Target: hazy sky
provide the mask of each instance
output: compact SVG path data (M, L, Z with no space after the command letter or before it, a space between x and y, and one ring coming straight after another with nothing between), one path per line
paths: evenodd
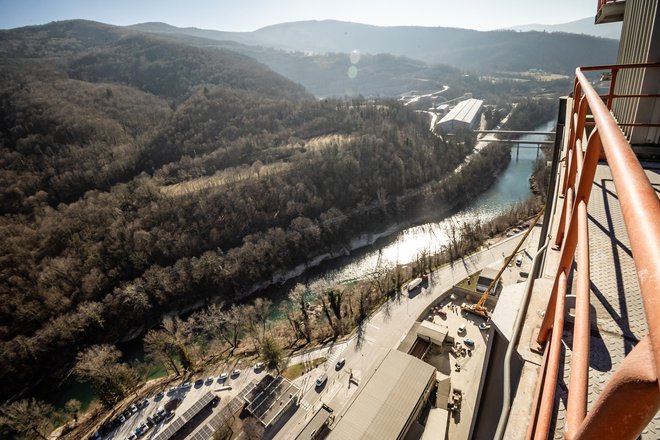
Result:
M386 26L400 25L447 26L483 30L488 30L523 24L554 24L567 22L595 15L597 0L380 0L140 0L0 0L0 28L10 28L61 20L81 18L117 25L125 25L151 21L159 21L182 27L193 27L232 31L251 31L267 25L293 21L318 19L333 19Z

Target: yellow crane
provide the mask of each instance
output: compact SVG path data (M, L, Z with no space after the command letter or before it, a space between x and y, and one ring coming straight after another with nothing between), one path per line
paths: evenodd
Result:
M460 306L462 310L468 312L487 318L489 317L489 312L484 305L487 298L491 291L497 284L502 274L530 233L540 218L544 211L544 206L537 215L516 247L512 254L507 257L503 265L495 277L476 304L470 304L464 303Z

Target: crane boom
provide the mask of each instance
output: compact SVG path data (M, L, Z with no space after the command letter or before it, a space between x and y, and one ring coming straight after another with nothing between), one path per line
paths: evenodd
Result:
M485 317L489 317L489 313L484 304L492 288L496 285L505 269L510 263L512 259L516 254L540 218L544 211L545 207L543 207L536 216L528 229L514 250L506 259L496 276L489 285L476 304L470 305L464 303L461 307L462 310Z

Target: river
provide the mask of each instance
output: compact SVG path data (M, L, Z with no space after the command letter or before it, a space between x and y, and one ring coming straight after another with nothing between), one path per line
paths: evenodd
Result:
M319 282L340 283L362 278L370 274L379 266L391 266L413 261L422 251L437 252L448 242L446 230L449 222L459 222L477 220L487 221L506 211L517 202L523 201L532 195L528 182L535 160L543 154L535 148L520 148L516 155L516 147L512 147L512 156L510 164L497 179L491 188L472 201L468 206L442 218L419 225L406 228L396 233L378 240L372 245L353 252L350 256L339 258L312 270L294 281L313 285ZM550 121L535 128L535 131L554 131L555 121ZM523 135L521 140L546 140L544 135Z
M309 269L302 275L286 282L281 286L265 289L261 295L273 298L276 307L272 317L277 318L291 291L296 284L303 283L313 288L320 283L336 284L364 278L379 267L386 267L413 261L422 251L437 252L447 243L446 229L449 222L471 221L477 219L487 221L504 212L516 203L524 200L531 196L528 180L531 175L533 164L537 157L537 148L520 148L517 156L516 147L512 147L512 158L507 168L496 180L492 187L475 199L466 207L436 220L403 229L398 232L377 240L371 245L358 249L347 256L324 262L318 266ZM55 391L38 393L36 396L49 402L61 409L67 400L74 398L80 400L85 409L95 396L88 384L81 384L71 380L65 380ZM136 340L119 347L130 363L142 361L144 356L141 341ZM535 131L554 131L554 121L550 121L535 128ZM545 140L543 135L525 135L520 139L529 140ZM151 371L151 378L165 374L162 370ZM542 156L542 152L538 152L538 157Z

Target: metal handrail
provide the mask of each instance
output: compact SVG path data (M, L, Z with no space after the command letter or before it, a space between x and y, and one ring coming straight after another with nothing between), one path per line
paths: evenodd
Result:
M660 391L656 366L660 366L660 297L658 289L660 282L660 203L652 186L610 111L615 94L616 73L621 69L660 67L660 63L589 67L576 69L576 74L568 140L564 150L564 182L559 188L564 199L555 245L561 245L559 262L553 287L537 341L545 346L545 361L542 367L532 421L528 433L528 438L547 438L551 421L557 378L564 318L564 305L568 276L573 267L574 251L578 250L576 301L572 347L572 361L567 406L566 437L571 439L596 438L607 427L610 438L635 438L660 408ZM600 153L605 153L613 178L630 242L649 328L649 335L629 355L621 366L616 370L598 399L587 414L590 323L589 318L590 305L587 206ZM582 71L612 70L612 80L606 106ZM631 384L643 391L640 404L631 405L623 399L629 399ZM586 131L587 107L593 117L595 128L587 138ZM613 426L610 415L615 412L628 421ZM631 359L652 359L642 366ZM586 139L587 146L583 153L583 143Z

